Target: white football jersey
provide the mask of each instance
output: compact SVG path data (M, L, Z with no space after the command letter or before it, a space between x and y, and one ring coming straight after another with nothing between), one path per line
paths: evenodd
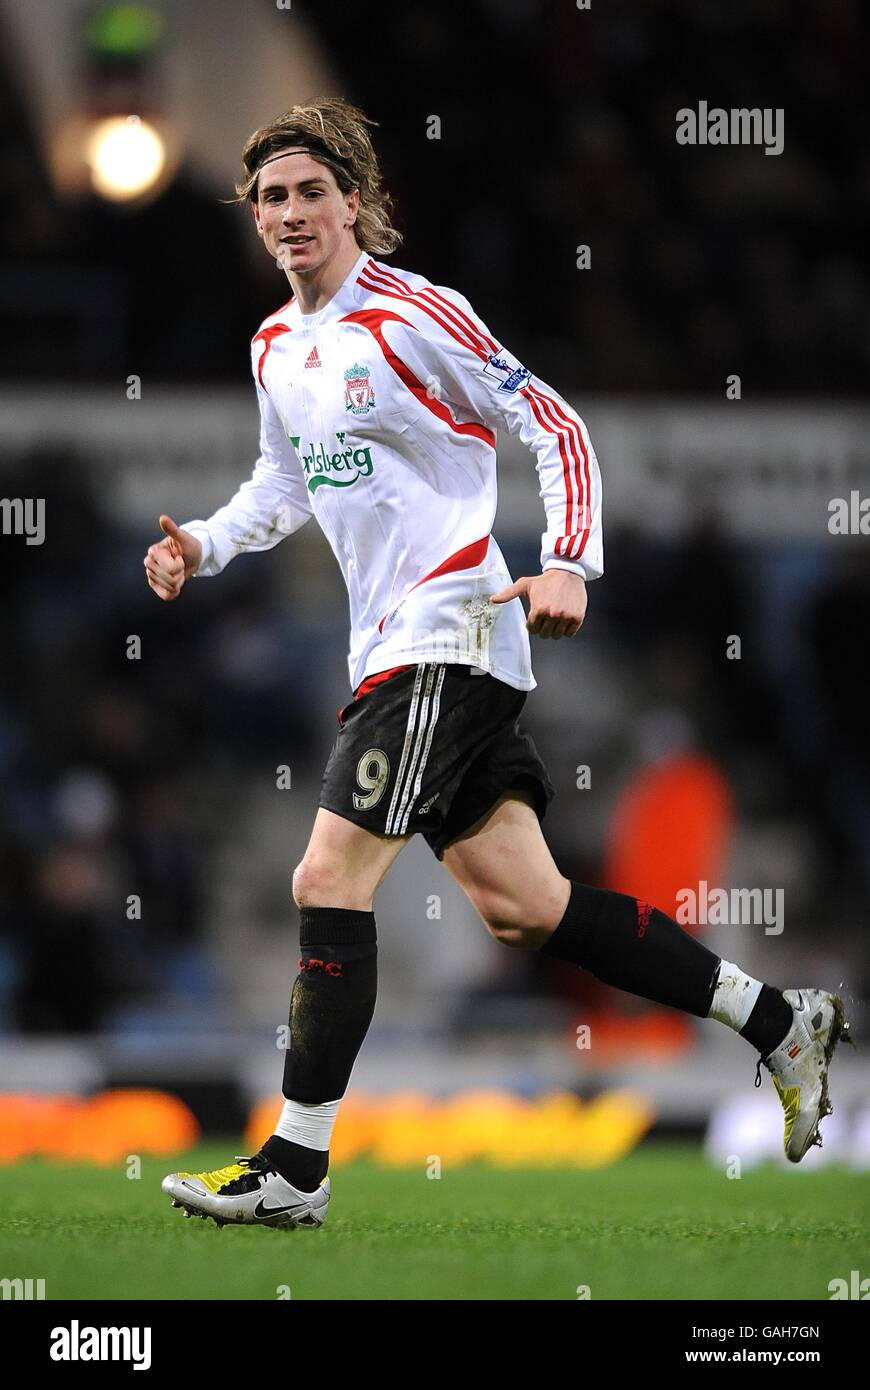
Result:
M267 318L252 341L252 366L261 414L260 453L251 479L211 518L183 523L204 546L198 576L216 575L241 551L268 550L315 515L340 565L349 594L351 624L349 670L352 691L369 675L405 664L452 660L479 668L521 691L535 688L523 600L493 605L488 597L513 582L492 531L497 507L496 430L502 425L534 452L547 525L542 537L541 568L563 568L590 580L602 575L601 482L596 457L584 423L564 399L519 362L490 332L461 294L362 254L334 297L318 313L303 315L295 298Z

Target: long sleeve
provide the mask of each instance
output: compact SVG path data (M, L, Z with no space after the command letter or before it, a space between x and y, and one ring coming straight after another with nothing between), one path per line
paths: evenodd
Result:
M196 519L182 525L202 543L203 554L197 577L218 575L235 556L245 551L266 551L303 526L312 514L310 499L297 458L290 446L280 419L266 392L255 380L260 413L260 453L251 478L242 485L230 501L206 520Z
M410 324L395 339L398 352L433 395L493 428L503 426L534 453L547 524L541 538L541 569L562 568L590 580L603 575L602 492L598 462L585 424L568 403L547 384L535 376L495 339L464 297L451 289L435 285L426 293L427 313L415 313Z

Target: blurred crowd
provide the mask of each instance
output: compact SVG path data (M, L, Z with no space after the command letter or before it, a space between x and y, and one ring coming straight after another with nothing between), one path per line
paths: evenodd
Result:
M220 588L203 584L200 603L161 604L146 586L142 558L151 538L123 533L111 522L81 460L71 451L45 449L0 467L0 491L6 498L32 494L46 499L46 544L30 548L21 537L5 537L0 553L3 590L16 596L5 612L3 661L0 665L0 776L4 789L0 821L0 994L12 1008L0 1010L6 1024L33 1031L91 1030L114 1004L155 1001L175 983L189 994L207 994L214 987L203 897L212 873L211 851L228 840L227 813L268 748L268 773L292 747L294 771L303 776L328 731L316 726L300 671L303 644L310 659L317 646L292 628L288 611L274 613L243 562Z
M870 199L863 6L856 0L745 0L727 5L714 0L621 0L586 11L560 0L468 0L459 20L441 7L388 0L352 23L344 5L328 0L306 10L305 20L342 77L341 91L380 122L376 137L405 240L393 262L463 291L495 334L542 376L589 392L723 392L726 375L738 373L748 394L856 393L866 386L869 349L867 245ZM58 202L28 116L24 80L11 70L0 84L0 146L8 213L0 235L0 304L9 324L0 342L0 368L16 378L96 380L132 371L166 379L245 379L248 341L263 317L287 297L272 263L244 254L253 234L246 211L220 204L233 190L208 188L185 167L162 199L134 215L96 200ZM768 157L761 146L695 147L676 144L676 112L704 100L711 106L783 109L784 153ZM590 269L576 268L580 246L590 247Z
M45 496L48 525L43 547L9 536L0 549L0 579L16 601L6 608L0 683L0 1012L6 1029L45 1032L128 1026L174 993L208 1002L224 989L213 931L217 867L239 850L245 811L283 763L292 767L294 811L309 825L346 690L346 607L327 549L315 623L290 565L276 584L278 557L241 557L217 580L197 581L176 604L161 604L146 586L141 558L152 537L118 530L86 465L73 451L43 450L6 461L0 470L2 496ZM728 861L732 873L767 874L789 891L788 951L829 946L859 964L856 987L867 970L865 906L870 888L870 750L866 736L866 634L870 620L870 570L864 561L773 546L738 549L708 524L679 546L626 530L608 536L608 577L590 589L590 620L573 642L532 643L538 685L523 714L559 792L544 827L564 874L601 884L608 872L607 820L623 788L642 769L690 748L703 755L727 783L743 844ZM491 990L581 993L591 982L522 953L501 953ZM262 880L277 873L270 849L244 867L235 928L253 944L263 923ZM534 572L537 538L505 537L502 546L514 574ZM743 660L724 660L724 634L742 633ZM576 764L593 767L593 793L575 791ZM277 912L289 928L293 914L288 883ZM292 867L284 834L281 873ZM263 825L283 814L269 803Z
M405 240L393 262L462 291L501 341L571 400L605 392L723 396L726 376L736 372L751 397L851 396L865 391L870 354L867 247L870 198L863 6L856 0L661 0L577 6L557 0L468 0L461 10L390 0L359 15L330 0L307 9L304 21L341 77L339 91L380 122L375 137ZM214 937L215 874L240 841L236 812L290 760L300 817L314 817L319 780L345 700L346 604L334 566L326 571L316 623L287 569L250 556L176 605L161 605L145 585L141 558L153 537L122 530L74 444L0 456L0 495L45 498L50 529L42 547L3 536L0 570L6 594L0 688L0 1028L34 1033L130 1026L173 994L207 1003L224 989ZM717 768L736 806L735 873L768 870L792 889L791 942L838 942L867 982L866 905L870 891L870 757L865 714L870 571L856 550L769 543L738 547L709 520L678 544L644 532L607 528L607 578L590 592L590 619L577 641L533 647L538 686L524 716L559 790L545 829L564 873L596 884L609 872L608 817L636 771L689 748ZM0 226L0 373L7 386L49 384L62 391L128 377L180 385L249 384L248 342L263 317L287 297L287 285L267 257L252 255L250 217L186 163L161 198L133 210L86 197L62 201L52 183L22 69L0 42L0 158L8 213ZM706 100L711 106L783 109L785 150L677 145L676 112ZM519 952L493 972L493 989L584 991L589 981ZM498 535L514 575L536 571L538 520L528 538ZM241 930L258 930L257 864L233 909ZM578 800L573 779L577 763L594 765L596 796ZM722 658L726 633L742 634L743 660Z

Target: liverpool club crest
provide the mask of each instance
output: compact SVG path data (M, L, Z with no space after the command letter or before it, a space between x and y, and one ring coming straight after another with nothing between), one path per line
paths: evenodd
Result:
M356 363L344 372L345 386L345 405L347 410L358 416L367 414L375 405L375 395L369 379L370 371L369 367Z

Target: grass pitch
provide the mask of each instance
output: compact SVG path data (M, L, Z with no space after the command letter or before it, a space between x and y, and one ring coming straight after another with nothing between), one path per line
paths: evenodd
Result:
M696 1146L649 1144L605 1171L496 1170L479 1164L445 1171L439 1180L426 1179L425 1171L389 1170L359 1161L332 1170L333 1201L323 1229L287 1232L226 1226L186 1218L159 1189L162 1176L173 1169L201 1170L224 1166L240 1148L233 1138L200 1146L182 1160L144 1160L140 1180L127 1179L125 1165L110 1168L31 1161L0 1168L0 1277L44 1278L46 1299L240 1299L351 1300L577 1299L579 1286L589 1286L592 1299L829 1299L828 1281L856 1269L870 1274L870 1176L836 1166L809 1173L766 1165L735 1180L710 1167Z

